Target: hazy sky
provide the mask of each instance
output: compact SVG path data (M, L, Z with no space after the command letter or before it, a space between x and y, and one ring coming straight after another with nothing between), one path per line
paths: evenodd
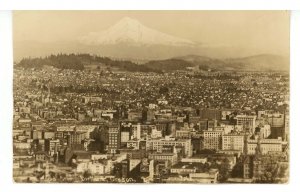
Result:
M90 32L98 32L106 29L114 24L124 17L130 17L138 20L146 26L168 34L198 42L214 46L220 45L256 49L264 53L289 54L289 12L285 11L14 11L13 28L15 43L21 41L55 42L64 41L74 41L79 37L87 34Z

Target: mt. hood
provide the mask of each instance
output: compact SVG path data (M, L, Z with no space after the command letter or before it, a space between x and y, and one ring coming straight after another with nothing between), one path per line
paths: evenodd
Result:
M18 42L14 41L14 59L18 61L23 58L28 56L35 57L47 56L51 54L66 53L84 53L93 54L110 57L115 59L128 60L143 63L150 60L164 60L189 55L199 55L222 60L226 58L246 58L248 63L256 63L258 66L258 62L253 62L257 58L247 58L248 56L251 55L263 54L255 49L226 45L218 45L205 42L205 39L196 42L191 40L173 36L157 30L145 26L135 19L125 17L107 29L102 31L90 32L67 41L42 42L36 41L22 41ZM194 62L208 65L211 63L218 63L223 66L223 62L213 59L214 60L209 59L205 61L201 58L197 57ZM245 63L244 59L242 61L230 60L230 63ZM263 60L265 62L270 60L260 56L259 61ZM186 57L183 59L195 59L194 57ZM274 58L271 62L275 65Z
M150 45L155 45L178 46L192 46L196 44L193 41L173 36L160 32L145 26L138 21L129 17L125 17L118 22L114 25L104 31L98 32L92 32L85 36L79 38L80 43L88 45L105 45L126 44L137 45L137 46L141 45L145 46Z

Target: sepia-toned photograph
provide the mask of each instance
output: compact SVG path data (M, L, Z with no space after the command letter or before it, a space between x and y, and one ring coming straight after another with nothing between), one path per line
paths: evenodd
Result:
M289 148L290 52L290 11L284 11L94 11L13 11L13 136L13 168L13 179L15 183L180 183L207 184L238 183L257 184L285 184L289 182L290 159Z

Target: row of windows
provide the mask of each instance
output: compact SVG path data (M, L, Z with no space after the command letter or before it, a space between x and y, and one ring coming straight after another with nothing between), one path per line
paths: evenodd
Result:
M148 144L152 145L150 144L155 145L174 145L181 146L185 145L185 143L181 143L167 142L153 142Z
M172 160L173 156L152 156L154 157L150 157L150 158L158 160L158 159L161 160Z
M205 131L204 136L214 135L218 136L222 135L222 132L216 132L218 133L212 132L206 132Z

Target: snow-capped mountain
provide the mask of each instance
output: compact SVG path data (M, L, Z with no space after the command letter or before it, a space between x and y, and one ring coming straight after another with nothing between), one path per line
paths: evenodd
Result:
M78 37L73 40L66 41L50 42L28 41L30 42L14 42L14 57L16 61L28 56L37 57L46 56L50 54L65 53L87 53L119 59L124 59L137 61L162 60L188 55L200 55L209 57L222 59L227 58L246 57L250 55L262 54L255 49L251 49L224 45L216 45L202 42L200 43L167 34L150 28L131 18L125 17L109 28L103 31L89 33L83 36Z
M98 32L93 32L79 38L80 43L88 45L113 45L118 44L143 45L156 45L179 46L192 46L196 44L193 41L173 36L163 33L145 26L138 21L129 17L125 17L118 22L114 25L104 31Z

